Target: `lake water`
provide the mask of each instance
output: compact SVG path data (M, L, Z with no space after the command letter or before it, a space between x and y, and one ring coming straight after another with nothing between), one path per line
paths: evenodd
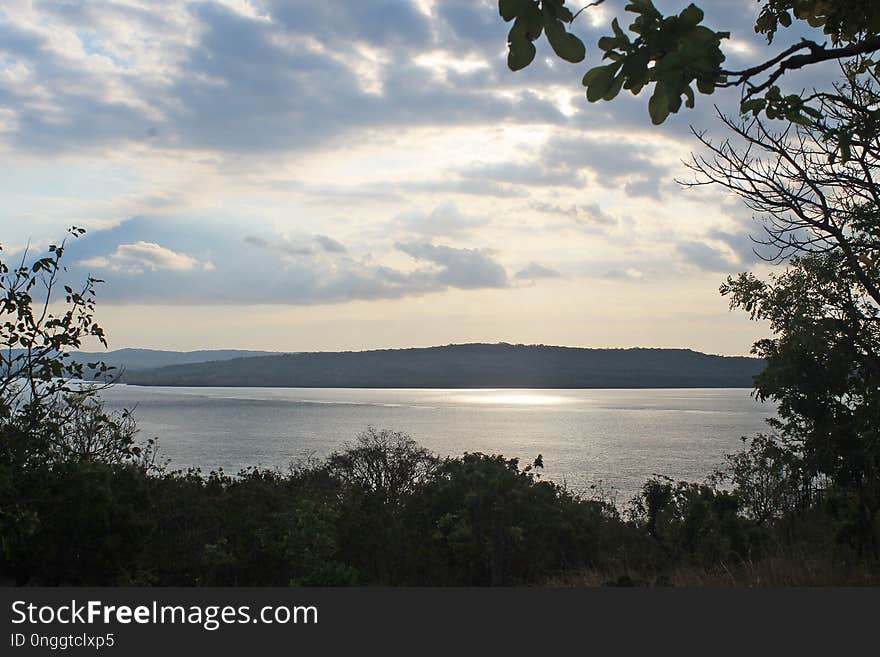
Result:
M700 480L724 462L724 455L742 448L741 438L766 429L765 418L774 414L774 406L757 402L749 389L555 390L459 390L145 387L118 385L102 394L109 408L133 408L143 438L158 437L162 459L170 459L172 468L200 467L205 471L222 467L229 473L251 465L285 468L293 460L310 454L320 457L341 448L369 426L403 431L442 457L476 451L520 458L524 465L542 453L545 466L543 476L585 493L593 483L616 490L619 503L628 500L648 477L657 472L677 479Z

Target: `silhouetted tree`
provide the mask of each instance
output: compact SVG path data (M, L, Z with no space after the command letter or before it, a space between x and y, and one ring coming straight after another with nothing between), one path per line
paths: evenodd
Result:
M876 79L849 74L831 93L818 96L827 125L846 126L853 133L845 144L845 153L827 138L825 129L815 124L794 124L776 133L758 116L744 122L721 117L734 137L716 144L702 134L697 136L711 154L694 158L690 166L697 174L696 184L717 184L735 193L755 212L765 231L756 239L756 251L771 262L789 261L785 270L762 280L750 272L728 278L720 291L731 298L731 307L744 309L754 319L768 321L774 337L756 342L753 352L767 360L767 369L755 379L758 396L778 401L778 418L771 421L784 445L798 460L787 463L799 506L814 504L816 491L830 487L847 501L852 527L850 533L859 545L877 550L877 515L880 510L880 251L880 133L873 109L878 103ZM766 452L768 445L762 440L755 447ZM756 452L754 462L765 462Z
M439 459L405 433L386 429L378 430L373 427L369 428L359 435L353 444L347 444L342 451L335 452L327 458L326 467L331 476L341 481L344 485L357 487L384 500L396 500L402 495L412 491L417 484L427 479L439 463Z
M99 361L85 366L70 359L70 350L79 348L87 337L96 339L106 346L104 331L94 318L96 284L102 282L89 276L79 290L64 284L62 258L66 248L64 243L48 247L48 255L30 260L26 249L15 266L0 257L0 561L11 565L17 579L28 580L29 564L38 552L31 547L47 534L57 538L53 554L44 554L44 579L50 583L75 582L69 569L65 579L51 574L54 568L71 568L79 562L82 567L82 580L105 584L114 568L108 566L104 577L96 574L110 557L95 555L99 545L118 545L116 531L128 521L115 514L113 506L118 500L106 485L111 482L143 484L122 476L114 477L102 466L126 463L149 468L154 454L152 442L145 453L135 442L136 427L129 412L106 412L98 394L107 384L91 384L81 381L88 374L106 377L111 369ZM76 550L64 554L65 545L55 532L81 520L82 536L92 536ZM68 508L69 495L91 507L85 515L98 524L90 526ZM96 464L95 470L77 469L76 464ZM73 227L69 232L76 238L85 230ZM59 566L55 560L67 558L69 566ZM63 302L55 297L63 285ZM93 559L83 566L79 559Z
M107 377L112 369L101 362L82 364L71 359L70 351L81 347L84 339L93 338L106 345L104 330L94 319L96 287L101 281L89 276L81 288L75 289L62 280L65 269L61 263L67 243L48 246L48 255L29 260L29 251L25 250L17 267L0 258L0 464L20 469L73 458L114 462L137 456L141 452L134 442L135 427L129 413L106 413L97 393L108 384L86 383L84 377ZM84 229L74 227L68 231L73 238L83 235ZM63 302L55 297L63 285Z

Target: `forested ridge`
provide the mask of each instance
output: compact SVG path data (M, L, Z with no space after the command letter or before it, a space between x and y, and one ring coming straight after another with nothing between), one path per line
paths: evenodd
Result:
M684 349L590 349L536 345L515 345L502 343L450 345L439 347L351 352L322 352L290 354L171 366L126 374L123 382L142 385L308 387L468 388L475 387L519 388L586 388L753 387L753 377L763 369L763 361L755 358L714 356Z

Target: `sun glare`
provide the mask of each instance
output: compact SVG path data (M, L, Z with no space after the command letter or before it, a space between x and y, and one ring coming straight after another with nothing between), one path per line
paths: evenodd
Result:
M569 402L567 398L556 395L537 393L533 391L492 390L484 391L470 391L466 394L456 396L454 400L470 404L503 405L543 406L563 404Z

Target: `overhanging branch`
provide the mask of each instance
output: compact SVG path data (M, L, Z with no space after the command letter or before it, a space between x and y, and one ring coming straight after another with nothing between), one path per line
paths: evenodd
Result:
M789 48L776 57L760 65L739 71L722 70L721 74L727 77L727 81L716 86L719 87L733 87L747 85L749 90L743 95L747 98L768 88L780 77L788 71L800 69L806 66L832 60L843 59L874 52L880 50L880 36L873 36L841 48L827 48L813 41L803 40ZM775 69L763 83L756 85L751 84L751 79L772 69ZM795 54L808 49L809 53Z

